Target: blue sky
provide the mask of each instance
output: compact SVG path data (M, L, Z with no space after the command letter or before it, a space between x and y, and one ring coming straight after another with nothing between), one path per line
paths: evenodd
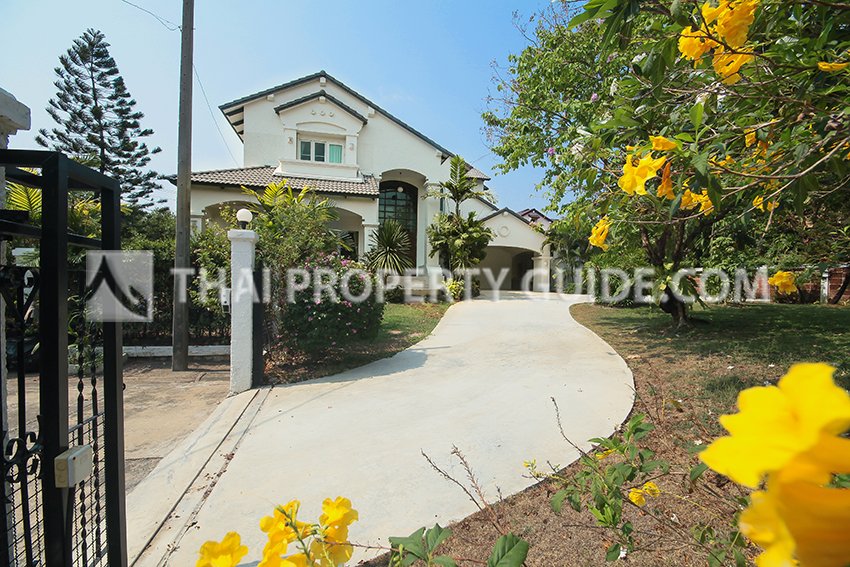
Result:
M217 108L220 104L324 69L334 77L493 177L488 186L499 196L499 204L518 210L528 207L542 208L547 202L533 190L542 175L531 168L497 176L491 167L499 161L487 148L480 117L492 86L492 62L506 66L508 55L523 50L527 41L512 23L515 11L525 20L550 4L548 0L410 1L367 0L358 2L328 0L323 2L254 0L237 2L195 0L194 62L212 111L212 116L196 79L194 88L192 169L196 171L242 166L242 145ZM32 109L33 130L11 137L10 148L35 148L34 136L38 129L55 126L44 110L56 90L53 84L58 59L89 26L103 32L128 88L145 116L142 125L156 131L147 144L163 148L150 165L162 174L176 173L180 32L122 0L86 0L82 3L63 0L3 0L0 10L5 48L0 59L0 86ZM135 4L177 25L181 22L182 0L131 0ZM162 197L174 201L174 187L164 181Z

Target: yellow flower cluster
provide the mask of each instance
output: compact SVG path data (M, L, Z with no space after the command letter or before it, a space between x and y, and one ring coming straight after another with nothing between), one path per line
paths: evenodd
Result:
M241 544L241 538L237 532L228 532L221 542L209 541L203 544L199 552L200 558L196 564L196 567L235 567L248 552L248 548Z
M649 136L652 146L652 150L657 151L664 151L676 149L679 145L677 143L662 136L653 136Z
M850 63L839 63L819 62L818 67L821 71L832 72L839 71L845 69Z
M272 516L262 517L259 528L269 537L263 552L263 558L257 567L304 567L308 565L322 567L335 567L343 564L351 558L354 549L348 542L348 526L359 518L357 511L352 509L350 500L338 496L335 500L325 499L322 505L323 512L317 525L297 521L297 514L300 507L300 501L293 501L284 506L277 506ZM221 543L209 540L201 547L196 567L235 567L248 552L248 547L242 546L239 533L229 532ZM297 541L300 549L297 553L286 555L289 544ZM306 540L312 537L312 542L307 546Z
M733 84L740 80L740 68L754 58L750 52L740 52L746 42L749 29L753 22L755 10L760 0L720 0L718 6L712 7L710 2L705 2L702 7L702 14L705 24L699 29L688 26L681 32L678 44L680 51L686 59L697 61L714 49L712 64L716 73L722 77L724 84ZM725 46L710 38L715 35L725 41ZM717 21L713 28L707 26Z
M659 496L661 492L657 485L651 482L646 482L641 489L633 488L630 491L628 496L630 501L639 506L645 505L646 501L646 496L655 497Z
M657 190L656 195L658 198L664 197L670 200L675 199L675 194L673 190L671 175L671 164L669 161L665 166L662 175L662 180Z
M654 160L650 151L646 156L639 158L633 155L627 156L626 162L623 168L623 175L618 179L618 184L624 191L630 195L638 194L642 195L646 195L645 183L650 179L656 176L658 170L664 163L666 158L663 156Z
M680 207L682 209L690 209L699 206L699 213L707 213L713 211L713 206L707 192L705 190L700 193L693 193L688 188L683 195Z
M772 211L776 206L776 202L772 200L765 203L763 197L760 196L756 196L753 201L753 206L761 211L765 211L765 205L768 211Z
M609 230L612 221L606 216L597 222L592 230L592 234L589 238L589 242L593 245L603 249L603 251L607 251L609 245L605 243Z
M756 560L758 567L782 567L794 565L794 555L803 567L843 567L850 564L850 489L826 487L836 473L850 473L850 440L841 436L850 426L850 395L831 380L834 368L825 364L797 364L774 386L751 388L742 392L738 398L739 414L721 416L720 421L731 435L716 440L699 456L709 467L739 483L755 489L768 476L767 490L753 493L751 506L742 512L738 522L742 533L766 549Z
M795 279L795 275L789 272L777 271L776 274L768 279L768 284L777 286L782 293L792 293L798 289L794 283Z

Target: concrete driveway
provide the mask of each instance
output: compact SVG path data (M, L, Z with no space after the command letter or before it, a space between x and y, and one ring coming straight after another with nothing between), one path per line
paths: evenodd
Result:
M243 564L256 565L267 537L259 529L259 518L271 514L274 505L301 500L301 520L317 522L323 498L348 497L361 518L350 528L351 540L362 544L387 546L389 536L407 535L421 526L445 525L477 511L464 493L433 470L422 453L459 481L465 481L465 472L451 452L454 445L465 454L489 500L515 493L535 482L524 476L524 460L566 465L579 455L560 436L551 397L558 401L565 433L584 448L589 438L609 435L627 416L634 402L632 373L609 345L570 318L569 305L587 299L582 296L545 300L503 291L500 302L479 299L454 305L428 338L396 356L337 375L307 382L250 391L227 399L203 425L179 446L128 496L128 535L135 565L192 565L199 547L207 540L220 540L229 531L238 531L250 551ZM379 552L356 549L352 563Z

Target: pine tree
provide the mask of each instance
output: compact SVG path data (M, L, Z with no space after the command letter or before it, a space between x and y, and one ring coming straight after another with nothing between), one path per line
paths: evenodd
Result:
M159 176L155 171L145 169L152 156L162 150L158 147L150 149L141 139L154 134L152 129L142 129L140 122L144 114L134 110L136 102L131 96L108 49L109 45L100 31L89 29L59 58L60 66L54 69L58 78L54 83L58 90L56 97L50 99L47 112L59 126L50 130L40 129L35 141L44 147L65 153L78 160L98 168L100 172L117 179L120 183L123 200L130 205L148 206Z

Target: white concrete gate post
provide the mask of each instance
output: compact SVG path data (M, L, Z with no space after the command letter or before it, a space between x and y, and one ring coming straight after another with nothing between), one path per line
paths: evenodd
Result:
M243 229L228 230L227 236L231 243L231 315L230 390L232 395L250 389L252 384L253 356L253 327L252 322L253 302L258 299L254 285L253 276L255 257L255 248L258 238L254 231Z

